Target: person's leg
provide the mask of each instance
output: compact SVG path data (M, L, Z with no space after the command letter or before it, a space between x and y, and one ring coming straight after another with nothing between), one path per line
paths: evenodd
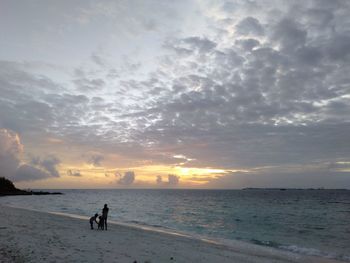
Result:
M107 230L107 218L104 219L105 230Z
M93 222L90 222L91 229L93 229Z

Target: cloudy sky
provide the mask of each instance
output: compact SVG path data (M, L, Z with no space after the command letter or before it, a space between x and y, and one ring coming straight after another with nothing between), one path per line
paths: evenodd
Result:
M315 187L350 188L350 1L344 0L260 0L182 0L174 1L152 0L55 1L37 0L28 1L0 0L0 175L10 178L20 187L41 188L170 188Z

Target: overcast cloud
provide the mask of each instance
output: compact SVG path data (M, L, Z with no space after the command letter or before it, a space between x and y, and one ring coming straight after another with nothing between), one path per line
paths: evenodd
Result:
M52 135L68 143L73 142L101 154L84 155L83 151L77 154L97 168L108 162L104 154L122 155L126 158L155 164L178 165L180 160L172 156L181 155L188 157L183 165L190 167L208 167L229 170L239 169L249 171L243 174L228 173L208 181L206 187L283 186L283 180L287 185L302 187L350 187L350 75L350 2L341 0L276 1L210 0L204 1L177 1L173 3L161 1L129 1L125 2L101 1L97 3L86 1L60 1L53 6L45 1L23 3L19 1L2 1L6 15L0 17L0 31L4 37L0 41L0 127L21 137L38 139L44 136ZM23 179L25 173L31 178L59 177L56 167L62 163L63 156L53 157L44 153L42 158L28 164L36 167L45 174L36 173L25 165L19 171L16 178ZM19 165L18 149L2 155L0 162L8 174ZM120 179L119 184L130 185L135 181L135 174L126 174ZM183 181L176 176L169 178L169 184L176 185ZM154 184L164 183L160 176L155 183L153 178ZM78 176L72 170L69 175Z

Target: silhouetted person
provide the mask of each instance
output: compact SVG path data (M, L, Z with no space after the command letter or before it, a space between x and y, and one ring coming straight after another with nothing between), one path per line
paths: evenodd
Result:
M107 204L105 204L103 209L102 210L102 216L104 225L104 229L107 230L107 219L109 208L108 209Z
M93 217L91 217L89 221L90 223L91 229L95 229L93 227L93 222L96 222L97 225L98 223L96 220L98 216L97 212Z
M104 230L104 220L102 216L103 215L99 216L98 229Z

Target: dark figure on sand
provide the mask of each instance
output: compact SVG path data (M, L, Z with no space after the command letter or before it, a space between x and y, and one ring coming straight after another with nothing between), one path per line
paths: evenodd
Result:
M93 222L96 222L97 225L98 223L96 220L98 216L97 212L93 217L91 217L89 222L90 222L91 229L95 229L93 227Z
M99 216L98 229L103 230L104 230L104 220L102 216Z
M107 204L105 204L103 209L102 210L102 216L104 225L104 229L107 230L107 219L109 208L108 209Z

